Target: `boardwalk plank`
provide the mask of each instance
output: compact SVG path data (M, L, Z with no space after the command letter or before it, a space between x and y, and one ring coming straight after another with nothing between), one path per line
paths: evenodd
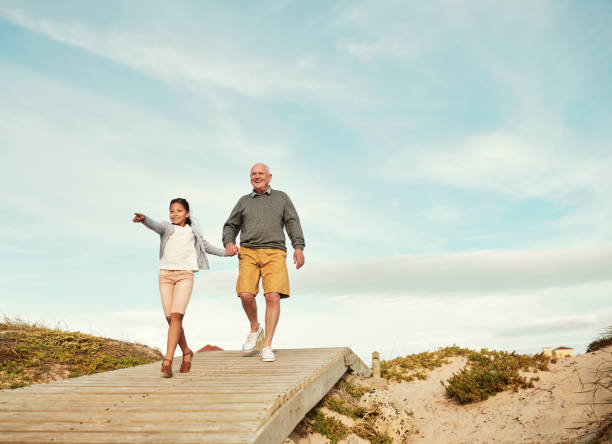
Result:
M95 444L118 443L144 443L166 444L170 443L191 444L201 443L212 444L248 444L251 433L247 432L205 432L189 433L178 431L172 432L140 433L132 433L112 434L105 432L74 432L68 433L62 431L58 432L18 432L2 435L2 443L80 443Z
M221 421L184 422L164 421L162 417L157 419L143 422L126 420L110 421L51 421L41 422L33 421L0 423L0 431L1 435L27 430L33 432L39 431L44 432L103 432L108 433L110 429L114 435L129 432L165 432L169 430L175 430L188 433L205 432L231 432L254 431L260 426L260 421L225 422Z

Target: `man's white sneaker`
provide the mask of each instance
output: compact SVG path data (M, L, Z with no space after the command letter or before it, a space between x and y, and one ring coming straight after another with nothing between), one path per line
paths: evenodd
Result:
M275 355L271 347L264 347L261 353L261 357L262 361L271 362L275 361Z
M261 326L259 326L259 328L257 332L248 334L245 343L244 343L242 348L243 352L247 353L253 351L256 347L257 343L259 339L262 335L263 334L263 330Z

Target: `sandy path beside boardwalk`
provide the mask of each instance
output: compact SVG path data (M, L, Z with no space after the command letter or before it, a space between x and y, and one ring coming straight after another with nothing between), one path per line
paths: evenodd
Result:
M556 364L549 364L550 371L537 373L541 380L534 382L535 388L500 393L484 401L466 405L461 405L447 399L440 381L445 380L465 365L464 358L452 358L452 363L431 371L427 380L407 383L391 383L387 389L376 389L364 395L361 401L365 406L374 403L391 403L400 411L408 412L410 416L410 429L419 433L410 434L405 442L430 443L551 443L568 442L597 428L592 422L606 414L612 414L611 393L600 388L593 396L594 382L599 378L610 378L612 367L612 346L600 351L559 360ZM293 439L300 444L325 442L322 436L298 437L294 435ZM365 442L352 435L340 443Z

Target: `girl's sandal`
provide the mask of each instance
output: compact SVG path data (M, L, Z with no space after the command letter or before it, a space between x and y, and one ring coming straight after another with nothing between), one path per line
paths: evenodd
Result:
M163 377L170 378L172 377L172 359L164 358L162 363L161 372ZM166 365L166 363L167 362L170 364Z
M188 351L190 352L183 354L183 359L180 368L180 372L182 373L186 373L190 371L191 366L191 362L193 358L194 352L191 350ZM184 357L189 356L191 357L189 361L186 361Z

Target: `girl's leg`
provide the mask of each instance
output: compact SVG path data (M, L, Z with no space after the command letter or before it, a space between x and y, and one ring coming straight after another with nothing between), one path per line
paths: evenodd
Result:
M182 322L186 308L190 298L193 286L193 272L186 271L176 276L170 311L170 325L168 333L168 338L166 358L172 359L177 345L181 339L184 339L184 344L181 348L183 352L191 357L190 351L187 344L182 326Z
M175 281L170 277L170 272L163 270L160 273L160 291L163 309L168 324L170 327L171 320L170 316L175 285ZM184 355L189 351L184 334L183 330L182 328L178 343Z
M162 305L166 319L170 316L175 283L171 276L170 272L166 270L160 270L159 281L159 287Z
M177 276L174 289L170 313L180 313L185 314L192 292L194 281L194 277L193 272L185 271Z
M187 353L190 351L187 345L186 339L184 334L184 330L185 329L181 328L180 337L179 336L178 346L180 347L183 354ZM169 315L165 317L169 326L171 322L171 318Z
M174 353L180 337L182 328L182 320L185 314L179 313L170 313L170 324L168 332L167 351L165 358L171 360L173 359Z
M160 270L159 281L159 287L163 310L169 323L170 323L170 315L175 283L170 272L166 270ZM162 364L162 368L161 370L164 377L172 377L172 355L168 359L166 355Z

